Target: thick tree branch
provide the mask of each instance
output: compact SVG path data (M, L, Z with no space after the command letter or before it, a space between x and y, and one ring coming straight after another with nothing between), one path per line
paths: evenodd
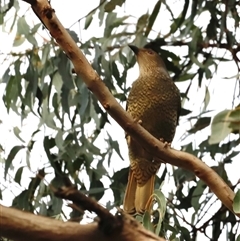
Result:
M57 220L45 217L39 216L12 208L8 208L0 205L0 221L1 229L0 236L19 241L33 240L36 241L64 241L68 240L75 241L109 241L113 240L118 241L131 241L135 240L144 241L166 241L163 239L158 237L152 233L146 230L134 220L131 217L125 216L122 217L123 225L122 231L120 232L111 233L111 235L105 235L99 227L98 223L93 223L85 225L79 225L78 223L68 222L64 222Z
M169 148L165 148L163 143L156 139L139 124L135 122L131 116L120 106L98 75L93 69L79 48L62 25L56 16L55 11L51 7L47 0L27 0L32 5L33 10L48 29L50 33L67 55L74 65L75 71L83 80L88 87L98 99L106 110L118 123L122 128L143 146L147 150L152 153L157 157L173 165L187 169L193 172L208 185L210 189L214 192L226 207L233 212L232 203L233 203L234 193L228 185L220 178L218 174L196 157L190 154ZM235 215L240 217L240 213Z

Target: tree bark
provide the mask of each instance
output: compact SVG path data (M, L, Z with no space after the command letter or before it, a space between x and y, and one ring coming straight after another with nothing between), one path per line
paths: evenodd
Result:
M75 241L113 241L111 240L120 241L131 241L135 240L142 241L165 241L165 239L161 238L146 230L130 217L127 216L123 217L123 224L121 232L114 232L108 235L105 234L99 227L98 223L96 222L90 224L82 225L71 222L63 222L58 220L40 216L18 210L17 209L9 208L0 205L0 222L1 228L0 235L4 237L18 241L34 240L35 241L64 241L68 240Z

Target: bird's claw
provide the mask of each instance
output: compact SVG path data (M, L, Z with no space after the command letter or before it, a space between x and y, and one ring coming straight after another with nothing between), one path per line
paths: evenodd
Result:
M162 142L163 142L164 146L164 148L168 148L171 147L171 142L168 142L166 141L162 138L158 139Z

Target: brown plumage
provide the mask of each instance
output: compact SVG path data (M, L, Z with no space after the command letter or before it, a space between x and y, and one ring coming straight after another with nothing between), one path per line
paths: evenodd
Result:
M151 49L139 48L132 46L128 46L132 49L136 56L139 67L139 77L133 84L127 102L127 112L131 114L136 121L140 121L141 125L155 137L158 139L162 138L166 141L170 143L174 136L181 106L180 99L180 94L178 89L170 77L167 71L164 63L159 55ZM127 187L123 205L124 211L130 214L143 213L146 209L146 205L154 190L154 184L155 176L160 166L160 163L153 160L153 156L133 139L127 136L127 141L129 150L130 168Z

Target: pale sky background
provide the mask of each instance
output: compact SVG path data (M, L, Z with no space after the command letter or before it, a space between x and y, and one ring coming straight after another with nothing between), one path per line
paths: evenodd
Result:
M208 109L215 110L209 115L213 116L223 109L232 109L232 104L233 96L227 93L233 93L235 86L236 79L223 79L226 77L230 77L237 74L237 69L233 63L224 63L219 66L218 71L211 81L203 81L204 88L199 89L197 85L197 81L194 82L190 92L190 96L195 96L189 102L185 101L184 107L193 110L193 115L198 113L202 106L205 91L207 87L211 98ZM32 133L36 128L38 123L33 115L28 118L21 124L21 118L14 113L8 114L2 101L0 101L1 116L0 133L1 133L0 142L5 152L1 156L6 158L12 146L22 144L15 136L13 132L13 127L22 125L22 132L20 136L28 143ZM45 155L42 155L42 141L34 145L34 150L30 157L31 171L24 168L24 176L21 187L14 183L9 183L3 179L3 164L0 164L0 185L7 188L3 193L3 198L0 203L4 205L11 205L12 198L23 190L24 184L26 188L29 182L29 178L35 176L35 172L42 167L47 161ZM51 5L55 9L57 16L64 26L68 28L80 18L84 17L87 13L99 4L99 0L95 0L89 1L83 5L81 1L70 0L66 1L51 0ZM122 156L124 157L124 162L115 154L112 158L112 162L109 171L111 173L129 165L124 133L120 126L111 118L111 125L107 124L107 130L112 136L114 140L118 140ZM128 0L122 8L117 7L119 15L128 14L134 17L128 19L127 22L135 22L138 17L147 12L148 9L150 14L157 0L139 1L136 7L136 1L132 0ZM9 62L4 61L4 54L14 51L19 51L19 48L12 48L13 40L15 36L15 30L9 34L9 26L4 31L0 30L0 77L4 72ZM83 42L93 36L99 37L103 35L102 28L99 28L97 15L87 31L81 30L80 38ZM161 13L158 17L153 29L161 29L162 33L167 33L171 22L163 4L161 8ZM180 138L185 132L191 128L190 123L183 119L177 129L176 137L171 145L178 150L184 143L180 142ZM32 23L40 22L31 9L28 11L29 5L19 0L20 6L20 10L18 16L26 15L28 20L28 24L32 26ZM240 169L240 164L235 161L230 165L226 165L226 169L230 176L232 183L236 183L240 176L235 172ZM210 134L210 128L206 128L191 136L193 144L195 147L202 141L202 137ZM138 67L136 66L128 72L127 82L129 85L138 77ZM14 166L26 165L24 152L19 153L13 162ZM162 191L168 196L169 191L175 191L174 185L166 180ZM180 12L182 8L182 2L173 0L172 11L176 13ZM107 190L104 196L99 202L104 203L109 200L113 201L111 190ZM209 16L204 13L197 19L197 23L207 24L209 20ZM102 142L102 138L107 136L107 132L102 132L97 140L94 144L99 147ZM210 166L216 165L216 161L211 161L207 155L203 160ZM176 83L181 90L185 90L188 83ZM182 54L187 49L181 48L174 48L175 53ZM4 92L5 85L0 84L0 96L1 100ZM79 34L79 25L75 24L71 29L75 31ZM105 187L109 187L110 183L107 178L103 180ZM9 12L7 20L9 19L9 25L13 16ZM49 40L49 35L45 30L42 34ZM211 213L207 213L203 221L211 217ZM32 46L26 43L20 47L29 48ZM45 178L49 182L53 176L49 175ZM220 208L220 203L216 203L215 209ZM159 176L164 168L163 164L159 172ZM42 140L43 133L37 136ZM80 26L84 26L84 21L82 21ZM126 39L126 45L131 41ZM184 142L189 143L189 137ZM168 169L172 170L171 166L167 165ZM203 240L200 235L198 240ZM89 62L92 59L88 55ZM153 38L157 35L152 33ZM215 200L215 196L211 199Z

